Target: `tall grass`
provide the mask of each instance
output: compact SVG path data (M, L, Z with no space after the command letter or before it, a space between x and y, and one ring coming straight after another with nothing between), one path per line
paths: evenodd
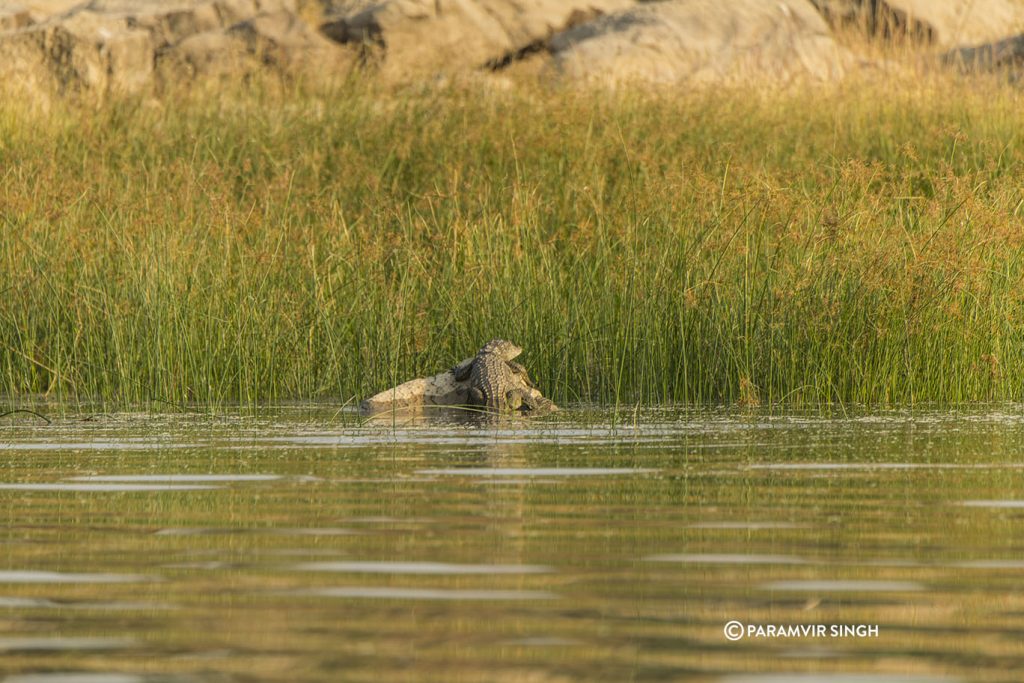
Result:
M913 89L865 85L755 97L743 92L664 94L452 90L422 94L379 92L355 84L335 93L252 94L151 103L129 100L98 110L66 105L42 115L0 103L0 394L137 403L155 399L177 402L248 403L303 398L348 400L448 366L494 336L511 337L526 349L523 359L547 394L559 401L816 404L952 402L1017 399L1024 384L1024 182L1019 95L1007 86L948 81Z

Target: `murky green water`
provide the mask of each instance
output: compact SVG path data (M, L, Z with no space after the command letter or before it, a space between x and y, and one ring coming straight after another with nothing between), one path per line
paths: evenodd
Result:
M339 427L330 410L288 409L267 418L120 415L37 423L24 414L0 421L0 500L5 516L0 548L0 681L23 683L155 683L161 681L715 681L720 683L1024 681L1024 412L1015 408L987 415L895 414L846 419L654 413L627 427L609 428L611 414L561 415L552 422ZM725 637L729 621L739 623L740 639ZM779 635L778 630L802 626L807 636Z

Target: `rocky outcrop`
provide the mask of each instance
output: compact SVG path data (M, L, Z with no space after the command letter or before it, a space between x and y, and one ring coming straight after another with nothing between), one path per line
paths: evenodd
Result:
M663 0L602 17L554 37L550 43L557 70L565 79L613 84L640 82L663 84L700 84L729 82L774 84L800 78L824 81L838 79L844 72L850 57L835 42L826 23L808 0L783 0L769 3L762 0Z
M603 14L632 6L635 0L384 0L364 10L325 24L322 29L332 40L358 48L364 63L373 63L381 76L406 79L500 64L516 55L541 46L554 34Z
M318 0L325 16L335 20L339 20L345 17L354 15L379 4L380 0Z
M106 16L85 8L0 35L0 82L33 93L58 93L119 89L132 90L136 84L147 80L152 70L152 50L147 50L148 38L144 31L135 30L120 16Z
M384 81L414 82L467 73L484 74L470 83L506 85L512 81L490 80L486 73L523 62L523 73L552 75L563 84L587 83L612 84L639 83L692 86L735 83L773 86L798 80L826 82L840 79L857 61L833 39L834 26L853 27L871 36L909 38L932 47L927 58L974 69L1018 68L1024 60L1024 0L657 0L269 0L0 0L0 95L27 94L33 100L73 94L98 98L123 93L169 92L207 78L216 84L248 82L249 77L311 78L319 83L342 81L357 64Z
M909 39L946 48L956 48L998 41L1024 32L1024 4L1018 0L812 0L832 25L862 31L869 37L885 39Z
M8 0L0 0L0 18L6 14L24 13L28 18L30 23L39 23L50 17L63 13L77 6L84 4L82 0L16 0L12 2ZM9 28L19 28L23 26L17 26L0 28L0 30L9 30Z
M360 413L367 417L388 411L403 410L418 410L433 406L447 406L466 405L468 401L468 382L456 382L453 372L449 370L430 377L413 379L369 397L360 403Z
M9 6L0 6L0 32L14 30L28 26L35 22L29 12L25 7L18 5L11 5Z
M293 13L285 11L261 14L223 29L194 34L157 52L157 70L161 84L187 82L200 78L237 79L256 76L267 71L316 79L320 82L344 78L352 68L354 57L327 39L314 28Z
M1012 70L1016 72L1024 65L1024 33L1013 37L991 43L955 49L948 51L942 55L942 61L947 64L959 68L968 73L980 71ZM1015 78L1020 74L1014 73Z
M248 61L264 71L286 71L309 59L320 60L322 68L333 68L336 58L344 62L344 52L299 18L295 0L94 0L57 13L45 14L55 6L43 4L16 14L18 24L0 33L0 83L38 97L69 94L99 96L141 92L154 85L158 73L173 82L213 71L221 72Z

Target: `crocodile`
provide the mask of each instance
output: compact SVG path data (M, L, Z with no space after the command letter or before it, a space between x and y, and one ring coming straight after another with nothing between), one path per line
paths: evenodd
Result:
M528 388L535 388L524 367L513 360L522 352L522 348L512 342L501 339L494 339L485 344L470 362L461 364L452 369L456 381L469 381L468 394L468 401L470 405L497 411L527 411L536 409L536 404Z
M363 415L372 416L399 411L419 412L424 409L466 406L486 407L483 389L478 380L474 390L473 369L481 355L477 354L436 375L413 379L366 398L360 405L360 411ZM510 411L523 416L535 416L546 415L559 410L558 406L543 395L530 378L525 368L513 360L503 361L510 375L499 367L496 376L504 377L506 389L504 405L496 409ZM513 358L520 352L514 344L509 344L517 350L506 357ZM509 390L517 390L509 403L508 396Z

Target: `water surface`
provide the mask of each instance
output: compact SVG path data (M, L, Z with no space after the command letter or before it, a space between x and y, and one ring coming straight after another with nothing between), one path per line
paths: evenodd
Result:
M610 412L572 410L535 422L356 422L332 408L279 408L261 417L122 414L83 419L69 414L48 425L8 418L0 423L0 505L5 507L0 575L0 683L148 683L176 681L610 681L933 683L1024 680L1024 409L1004 406L997 411L970 413L886 413L833 419L815 416L653 411L623 426ZM873 627L875 636L759 636L757 627ZM740 638L726 637L729 622L739 623Z

